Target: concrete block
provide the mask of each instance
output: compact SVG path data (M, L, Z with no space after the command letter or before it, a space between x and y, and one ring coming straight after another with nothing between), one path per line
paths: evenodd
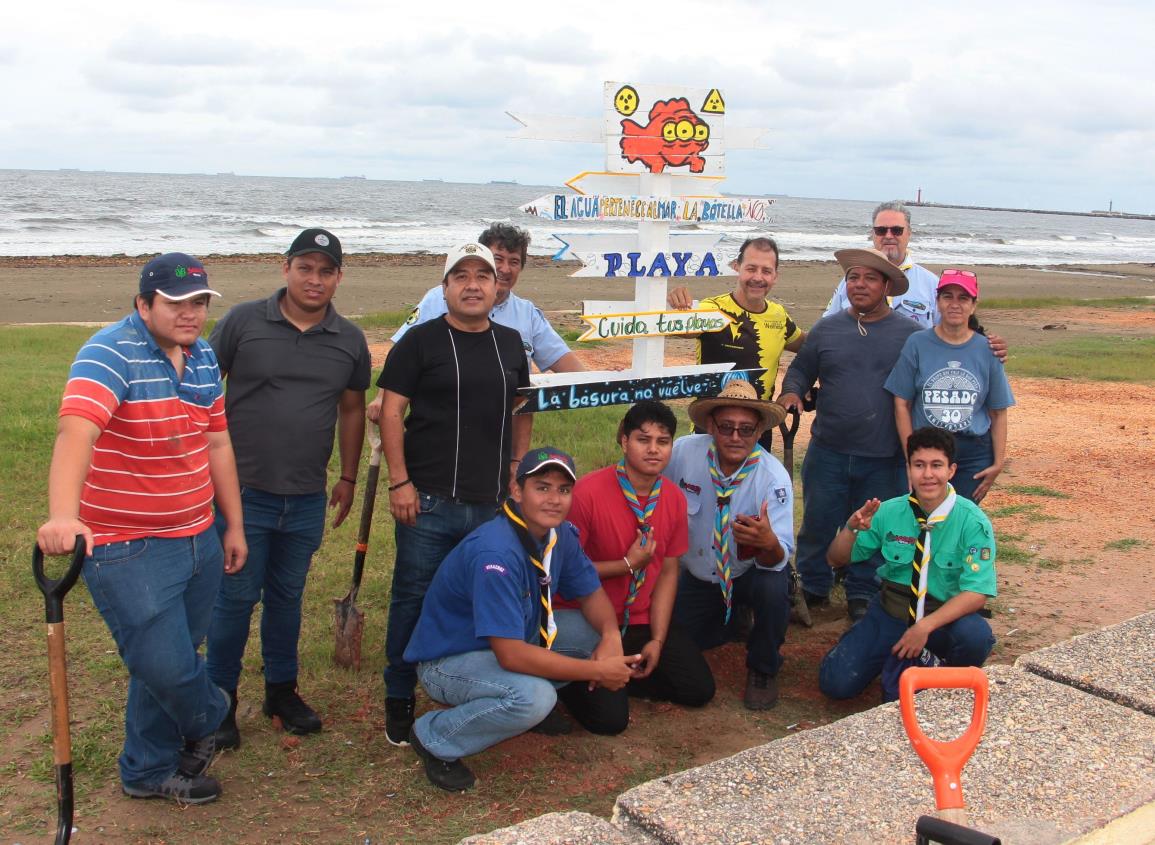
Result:
M1056 645L1023 655L1016 662L1015 666L1067 685L1155 716L1155 610L1098 631L1082 635Z
M641 834L623 831L604 819L581 812L547 814L515 825L461 840L460 845L654 845L655 840Z
M912 748L901 725L897 704L888 704L717 762L642 784L618 798L614 818L618 827L643 829L667 845L731 843L868 843L913 841L916 817L936 811L930 775ZM987 671L991 682L990 716L984 738L963 772L962 783L971 826L998 836L1008 845L1055 845L1088 833L1155 800L1155 718L1010 667L992 667ZM929 690L919 694L917 703L921 727L932 739L949 740L961 734L971 719L970 692Z

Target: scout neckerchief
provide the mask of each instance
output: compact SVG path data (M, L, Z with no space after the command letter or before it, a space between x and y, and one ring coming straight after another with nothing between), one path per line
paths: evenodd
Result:
M907 499L920 528L920 532L916 544L911 582L908 627L924 617L925 602L931 557L931 533L939 525L947 519L956 502L956 496L953 486L948 483L948 493L945 499L931 514L927 515L913 492Z
M662 476L659 476L650 492L646 505L642 506L635 490L627 475L624 456L616 466L615 472L619 486L626 501L633 513L642 533L641 546L645 547L651 527L651 520L658 503L662 485ZM633 573L627 596L625 600L621 632L624 637L629 623L630 609L637 599L638 594L646 579L646 566Z
M530 534L526 523L521 516L517 504L508 498L503 504L502 511L509 520L525 551L533 565L539 572L540 596L540 608L539 624L540 644L550 650L557 633L557 628L553 613L550 592L550 565L553 551L557 541L556 531L551 528L543 551Z
M717 498L717 510L713 535L713 543L717 571L725 605L725 624L729 622L732 608L733 588L730 551L732 538L730 504L732 494L757 465L763 452L762 446L757 445L729 482L723 477L718 467L715 444L711 442L707 455L707 460L711 478Z

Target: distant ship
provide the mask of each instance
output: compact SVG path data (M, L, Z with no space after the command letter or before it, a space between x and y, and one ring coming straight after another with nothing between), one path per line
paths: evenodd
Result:
M519 183L515 180L491 180L488 184L497 185L518 185Z
M365 180L368 178L364 175L351 175L347 176L343 176L339 178L349 180Z

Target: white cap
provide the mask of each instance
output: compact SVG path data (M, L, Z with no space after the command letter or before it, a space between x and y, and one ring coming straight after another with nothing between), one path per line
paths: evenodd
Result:
M497 271L495 260L490 249L480 243L470 242L450 250L446 258L443 275L443 279L448 276L459 263L468 258L476 258L485 262L493 271L496 276Z

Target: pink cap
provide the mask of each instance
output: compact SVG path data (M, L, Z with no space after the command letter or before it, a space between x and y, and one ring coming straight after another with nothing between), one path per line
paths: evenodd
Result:
M970 271L952 268L942 271L936 290L940 290L950 285L958 285L973 298L978 299L979 289L977 275Z

